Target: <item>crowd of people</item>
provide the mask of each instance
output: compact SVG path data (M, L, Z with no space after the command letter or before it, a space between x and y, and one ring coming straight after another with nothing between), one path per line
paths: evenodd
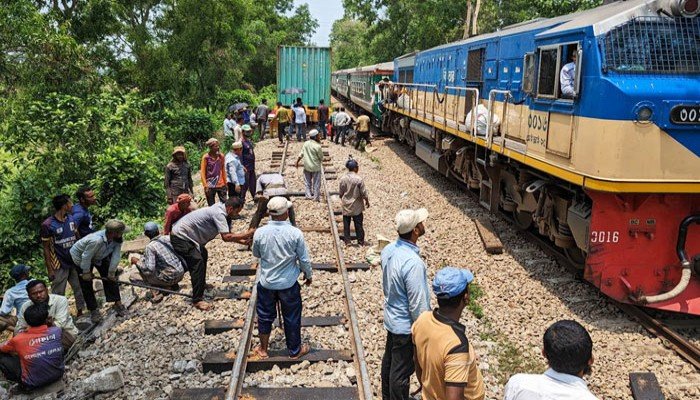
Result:
M194 201L193 173L184 147L175 147L165 170L166 200L164 227L150 221L142 229L149 240L142 255L128 259L138 272L130 278L150 288L148 296L153 303L161 302L165 293L177 292L186 273L190 273L192 306L204 312L214 307L206 300L208 259L207 244L216 238L248 246L259 261L258 296L256 306L260 344L253 351L257 357L268 358L269 338L274 320L281 316L289 358L301 358L312 349L301 339L302 299L300 274L304 285L313 285L311 258L302 231L297 227L294 209L283 174L275 173L256 174L251 125L227 124L232 136L238 134L225 155L217 139L208 139L200 164L200 177L208 206L199 208ZM16 284L5 292L0 310L0 327L12 331L12 338L0 347L0 373L23 390L35 390L62 379L65 368L64 355L79 334L64 293L70 284L75 298L76 319L87 311L93 324L103 319L93 284L101 282L105 298L119 317L130 317L121 300L118 274L123 236L129 229L121 220L109 219L101 230L95 230L90 209L96 202L94 192L89 186L76 191L77 205L64 193L53 198L54 213L41 224L41 235L50 290L44 281L32 278L32 269L26 265L15 265L9 273ZM382 395L383 400L409 399L410 378L415 372L423 399L472 400L485 398L485 389L477 355L460 320L470 298L471 270L448 266L438 270L431 284L418 244L429 218L427 209L408 209L397 212L394 223L398 238L381 249L384 324L387 340L381 365ZM581 325L573 321L558 321L545 331L542 350L550 368L542 375L517 374L510 379L505 389L505 400L558 399L594 399L583 379L593 363L591 338ZM343 146L352 118L339 107L330 115L326 106L319 107L319 129L306 130L301 101L291 111L279 106L271 112L264 101L248 117L255 121L263 138L271 115L277 119L281 142L293 125L297 139L304 142L295 166L303 165L307 201L321 201L320 184L323 153L320 140L333 139ZM351 157L346 162L347 173L339 180L344 242L351 246L350 224L354 224L358 245L366 245L362 214L371 202L357 160ZM246 229L231 233L231 220L240 218L249 192L256 205ZM369 142L370 118L363 114L354 123L358 139ZM431 309L431 286L438 305ZM266 215L269 223L260 226Z

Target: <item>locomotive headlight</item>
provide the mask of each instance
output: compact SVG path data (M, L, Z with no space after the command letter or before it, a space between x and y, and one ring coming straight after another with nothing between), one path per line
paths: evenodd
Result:
M671 2L671 10L673 15L687 17L694 17L700 14L700 0L677 0Z
M652 117L653 113L652 109L646 106L645 106L638 108L637 115L637 121L640 122L646 123L650 121Z

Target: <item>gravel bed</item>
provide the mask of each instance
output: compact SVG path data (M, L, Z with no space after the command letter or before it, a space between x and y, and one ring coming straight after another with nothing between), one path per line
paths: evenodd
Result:
M376 152L360 153L349 147L329 146L333 167L341 177L349 153L357 159L368 189L372 206L365 213L366 240L374 246L378 234L394 240L393 218L400 209L426 207L430 213L426 235L418 242L429 269L429 280L444 263L471 268L484 294L478 301L485 316L480 319L466 311L461 321L467 326L467 335L478 354L486 385L488 399L502 398L504 375L512 370L503 355L510 345L529 365L527 372L540 373L545 365L540 354L541 338L545 328L558 319L574 319L584 324L593 337L595 362L592 375L588 377L591 389L601 399L632 399L627 380L630 372L648 371L656 373L667 399L692 399L700 397L700 373L621 313L607 300L586 284L575 280L572 275L522 237L500 217L490 217L505 246L504 255L488 256L484 250L471 218L488 216L471 197L392 140L374 141ZM132 318L119 322L109 333L84 351L70 366L66 375L68 398L76 395L79 380L111 366L120 366L127 384L120 390L95 397L101 399L165 399L174 388L226 386L231 374L201 374L201 360L207 352L235 350L241 332L233 331L214 336L203 335L203 320L208 319L239 318L245 313L246 301L216 300L214 312L206 313L194 309L185 298L170 296L156 306L142 300L131 306ZM380 367L385 341L382 312L381 268L375 266L368 271L351 272L349 276L357 309L361 335L375 399L381 397ZM247 374L246 386L347 386L356 382L354 364L342 362L325 362L312 365L303 363L292 368ZM305 316L344 315L342 281L339 274L317 272L312 286L302 288ZM209 244L208 281L219 289L235 285L220 283L232 264L247 264L253 261L251 253L237 250L241 246L216 240ZM350 350L351 346L348 326L302 328L302 337L316 347ZM295 197L298 226L327 226L326 206ZM332 239L328 233L304 232L313 262L335 262ZM268 170L272 151L281 151L272 139L256 146L259 172ZM346 263L364 262L372 247L343 246ZM287 166L284 172L291 191L303 191L303 170ZM234 221L233 231L245 230L254 210L249 198L240 220ZM271 348L284 349L283 332L277 327L272 333ZM174 361L194 361L192 372L174 372ZM287 163L294 163L302 145L292 142ZM327 182L330 191L337 191L338 179ZM192 290L186 275L183 290ZM412 377L412 391L418 387Z

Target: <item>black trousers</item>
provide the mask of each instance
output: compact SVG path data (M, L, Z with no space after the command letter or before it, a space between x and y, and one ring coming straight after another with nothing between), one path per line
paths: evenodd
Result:
M92 311L98 309L98 304L96 298L92 280L87 281L82 279L82 276L80 279L80 285L88 310ZM106 280L102 280L106 301L111 302L121 301L119 286L116 282ZM101 261L100 265L93 266L89 272L91 272L94 267L102 278L107 278L109 271L109 264L111 259L111 255Z
M206 198L208 206L215 204L217 194L220 202L225 202L227 199L227 187L222 187L215 188L210 188L207 194L206 193Z
M348 126L338 126L337 128L336 126L337 132L334 136L334 142L335 144L339 144L339 139L341 145L344 145L347 132Z
M354 216L347 216L343 215L343 226L344 240L349 242L350 238L350 223L352 219L354 225L357 238L359 244L363 244L364 242L365 233L363 227L363 212L358 215Z
M176 253L185 260L191 279L193 291L193 302L195 303L203 300L204 293L206 282L206 273L208 257L208 253L205 246L200 246L188 239L180 237L171 233L170 237L172 246Z
M387 331L387 337L385 351L383 356L381 369L382 389L382 400L405 400L409 399L410 376L415 372L414 365L414 348L411 335L398 335Z
M371 144L370 143L370 132L359 132L358 130L356 138L355 149L359 149L361 142L363 139L365 140L367 145Z
M228 193L228 197L230 198L236 196L240 196L238 195L240 194L236 193L235 188L236 185L232 183L227 183Z
M289 123L279 123L278 126L278 138L281 144L284 140L284 137L288 135L287 130L289 126Z
M4 353L0 353L0 371L5 378L10 381L22 384L21 377L21 366L19 356L14 354Z
M257 207L256 211L252 218L250 223L249 228L253 228L257 229L261 222L267 212L267 207L269 199L263 197L258 200ZM295 227L295 214L293 206L288 210L290 223ZM288 200L292 201L288 196L284 196Z

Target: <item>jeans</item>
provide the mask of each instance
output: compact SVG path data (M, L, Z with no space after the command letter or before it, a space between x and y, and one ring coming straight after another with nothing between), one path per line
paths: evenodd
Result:
M258 330L260 334L270 334L273 323L277 316L276 304L279 302L282 314L283 324L285 335L286 345L290 356L296 356L301 350L301 325L302 303L299 283L295 282L293 286L287 289L281 290L272 290L264 288L260 283L257 284L258 298L257 296L256 310L258 318Z
M269 199L264 197L259 199L256 211L252 218L250 223L249 228L253 228L257 229L261 222L267 212L267 207ZM293 206L288 209L290 223L295 227L295 214ZM288 196L284 196L288 200L292 201Z
M251 168L246 166L247 170L245 177L245 182L241 190L240 195L241 199L245 201L246 196L246 192L250 192L252 198L255 199L256 181L257 179L255 171L254 166Z
M346 242L350 241L350 223L352 219L354 225L358 243L363 245L364 241L363 216L361 212L359 215L351 216L347 216L343 215L343 227L344 239Z
M278 138L281 144L282 143L284 142L284 136L289 137L288 128L289 127L289 123L279 123L278 126Z
M263 140L265 136L267 125L267 120L257 120L257 128L260 133L260 140Z
M312 199L320 202L321 171L311 172L304 170L305 186L305 197L308 199Z
M387 338L381 367L382 395L382 400L405 400L409 398L410 377L415 372L413 359L414 355L414 348L411 335L404 335L394 334L387 331Z
M362 140L364 139L366 141L366 145L370 145L370 132L359 132L358 130L357 134L355 148L358 151Z
M322 136L323 140L327 138L327 131L326 127L327 121L323 120L322 122L321 120L318 122L319 126L319 132Z
M297 141L302 141L302 137L305 142L306 139L305 124L303 123L295 123L296 129L296 133Z
M65 297L66 285L70 284L74 294L77 309L82 310L86 308L85 302L80 283L78 267L74 265L68 267L63 266L55 271L55 277L51 284L51 292Z
M335 144L338 144L340 139L342 145L346 144L345 143L345 138L347 131L348 126L338 126L337 129L337 133L333 136L335 136L334 141Z
M200 246L188 239L180 237L171 233L170 237L172 247L177 254L185 260L186 266L190 274L193 290L192 294L193 296L192 302L195 303L203 300L204 293L206 282L206 273L208 257L208 253L205 246Z
M80 281L80 285L88 310L92 311L98 309L98 305L95 294L92 280L83 280L81 277ZM121 301L119 286L116 282L104 279L102 282L106 300L108 302L112 302ZM111 258L111 253L97 265L93 266L88 272L92 272L92 268L96 268L99 274L103 278L107 278L109 271L109 266Z
M215 202L217 195L221 203L227 201L227 191L228 191L226 186L221 187L214 188L210 188L206 194L206 198L208 206L212 206Z

